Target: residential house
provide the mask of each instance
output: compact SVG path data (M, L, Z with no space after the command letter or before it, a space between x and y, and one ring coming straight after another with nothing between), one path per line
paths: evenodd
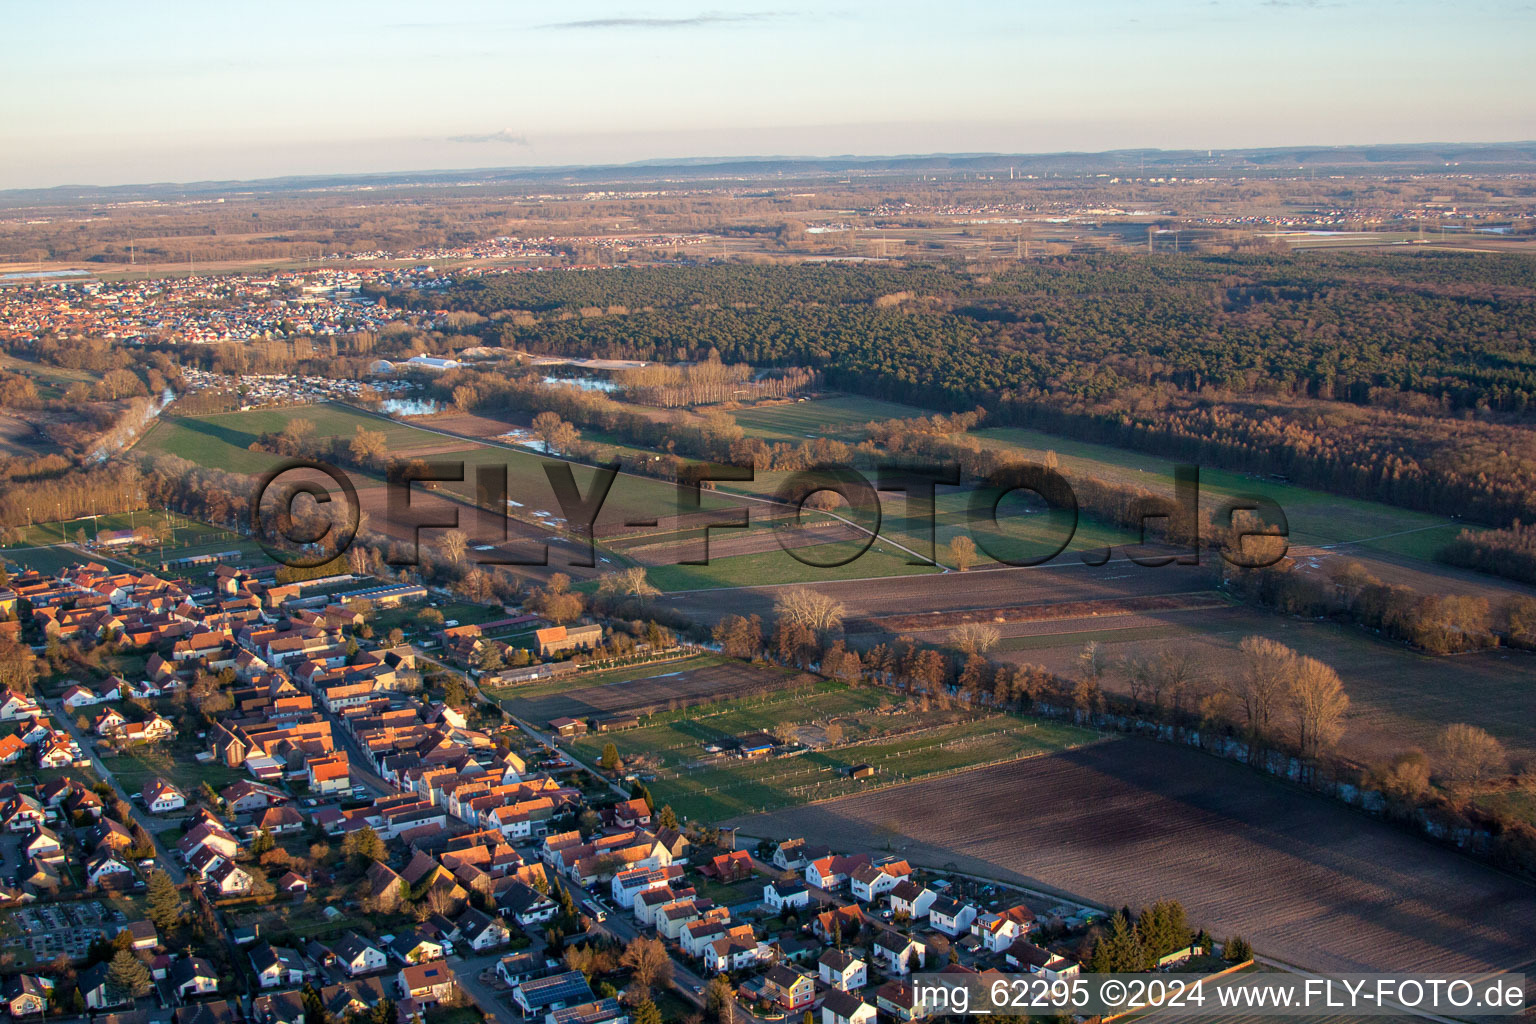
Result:
M644 799L636 798L615 805L607 809L604 816L610 827L625 829L647 826L651 823L651 812Z
M532 928L551 921L558 912L558 905L551 899L529 885L519 881L509 885L498 894L497 904L499 909L510 915L523 929Z
M326 757L311 759L307 766L309 785L311 792L326 794L337 792L351 788L350 767L345 753L339 752Z
M355 977L384 969L388 964L388 957L377 945L353 931L349 931L332 949L339 964L349 977Z
M172 783L156 775L147 781L141 791L141 796L146 810L154 814L164 814L183 809L187 802L184 793Z
M131 1000L121 1000L108 984L109 963L101 962L79 973L76 984L89 1010L105 1010L128 1004Z
M0 820L8 832L29 832L42 826L46 818L46 812L42 804L32 796L18 792L9 797L0 807Z
M461 940L477 951L484 951L507 943L510 939L510 931L502 921L473 908L467 908L455 922Z
M250 951L249 958L261 989L283 987L302 984L306 973L304 961L298 952L290 948L273 946L265 941Z
M196 1003L176 1008L172 1016L173 1024L242 1024L243 1016L240 999L233 1000L216 1000ZM99 1019L97 1024L110 1024L104 1019Z
M870 954L888 973L903 976L921 967L926 953L925 944L893 930L882 930L871 945Z
M25 843L22 848L24 856L27 860L37 859L44 860L64 860L63 844L59 836L48 827L39 827L36 831Z
M911 867L904 861L895 861L879 865L867 864L860 867L851 874L849 882L851 896L865 903L873 903L882 897L911 875Z
M254 880L251 874L234 861L224 860L211 870L207 875L210 886L221 896L237 896L249 894L254 886Z
M848 937L854 934L862 927L863 919L861 911L855 906L832 905L829 909L820 912L812 923L812 932L824 942L832 942L841 937Z
M909 982L893 979L878 987L875 994L877 1010L895 1021L906 1023L927 1017L927 1012L914 987Z
M700 871L725 883L730 883L751 877L753 871L751 855L745 851L734 851L713 857Z
M66 688L61 697L61 705L72 714L84 707L92 706L100 702L100 698L90 689L77 683Z
M928 917L930 925L936 930L952 937L964 934L969 930L978 913L976 907L968 903L946 896L940 896L930 904Z
M543 1024L629 1024L630 1017L616 998L608 997L551 1011L545 1015Z
M754 965L764 958L763 946L755 940L727 936L715 940L705 948L703 957L706 970L711 973L719 973L739 970Z
M834 891L842 887L854 872L870 863L870 858L864 854L847 856L834 855L821 858L807 864L804 870L804 876L807 883L827 891Z
M822 1003L820 1013L820 1024L873 1024L877 1014L876 1008L858 996L839 989L833 989L827 993Z
M925 886L908 880L899 883L887 893L887 901L895 917L899 920L921 921L927 917L933 901L938 898L938 893Z
M91 729L96 735L105 737L118 731L127 721L123 715L115 709L109 708L95 715L91 722Z
M811 890L805 883L798 880L768 882L763 887L763 902L776 912L781 913L792 910L798 910L810 906L812 902Z
M762 997L787 1013L795 1013L811 1005L815 997L815 984L811 977L783 964L776 964L765 973L762 979Z
M21 760L28 752L29 748L27 743L22 738L15 734L8 734L0 738L0 763L7 764L14 764Z
M29 718L41 714L41 708L35 699L30 696L8 688L0 689L0 721L9 721Z
M407 966L398 971L397 980L402 997L414 1001L418 1009L430 1008L447 1000L453 993L455 986L455 974L444 960L436 960Z
M591 1001L593 995L590 987L581 971L567 971L556 974L527 980L513 988L513 999L526 1017L542 1016L550 1012Z
M31 974L20 974L7 979L4 992L5 1005L12 1019L19 1019L44 1013L55 984L49 979Z
M1039 975L1049 981L1077 975L1080 971L1080 965L1067 958L1038 946L1025 939L1019 939L1010 946L1005 954L1005 963L1010 967L1020 971Z
M1003 911L979 913L971 925L971 933L977 936L988 951L996 953L1005 951L1018 939L1027 935L1035 923L1035 916L1026 905L1020 904Z
M219 986L219 975L211 963L203 958L194 956L180 958L173 963L170 969L168 979L172 989L181 999L211 994L217 991Z
M101 888L114 888L124 884L134 877L132 868L109 849L101 848L86 862L85 871L88 885Z
M867 983L867 965L865 961L843 950L829 948L818 960L818 973L822 982L834 988L847 992L853 992L863 988Z
M119 934L126 932L130 935L131 948L136 952L147 952L156 949L159 945L159 938L157 930L153 922L146 919L133 921L129 923L119 930Z
M414 930L408 930L395 937L390 946L389 952L403 965L410 965L443 959L445 955L444 945L439 941L429 938Z

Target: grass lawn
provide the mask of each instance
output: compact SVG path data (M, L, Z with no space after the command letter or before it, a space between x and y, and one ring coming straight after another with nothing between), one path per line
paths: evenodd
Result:
M758 406L733 413L736 421L748 435L771 441L797 442L813 437L824 437L842 440L856 440L863 437L863 426L869 422L931 415L930 411L910 406L851 395L839 395L807 401Z
M39 547L41 548L7 550L3 553L4 557L22 567L53 575L68 566L85 560L78 552L62 547Z
M414 427L333 404L315 404L187 417L162 418L137 444L134 451L147 455L164 454L176 455L202 465L233 473L260 474L282 460L271 453L250 451L248 447L264 433L281 431L288 422L301 419L314 423L316 437L352 437L360 426L386 435L386 452L407 456L412 450L443 445L444 438Z
M148 779L157 775L169 779L191 797L205 780L217 791L239 780L249 778L249 774L239 769L231 768L219 761L200 763L195 758L195 749L179 743L173 744L147 744L131 747L116 757L104 756L103 763L129 793L139 791Z
M1439 516L1397 508L1384 504L1347 498L1282 482L1201 466L1200 479L1202 508L1216 508L1230 497L1246 494L1264 495L1278 503L1287 516L1293 544L1324 545L1359 542L1362 548L1426 560L1432 559L1436 550L1454 538L1464 524ZM1038 461L1048 450L1056 453L1064 470L1078 475L1140 486L1171 496L1173 460L1019 428L986 428L972 433L982 444L1018 453L1022 457Z

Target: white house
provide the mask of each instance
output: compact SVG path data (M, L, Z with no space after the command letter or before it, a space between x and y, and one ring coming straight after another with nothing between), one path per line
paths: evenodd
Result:
M898 883L887 895L887 901L894 915L900 918L908 918L917 922L927 917L933 901L938 898L938 894L929 888L908 880Z
M843 950L829 949L822 954L818 961L818 971L821 981L833 988L849 993L863 988L867 983L867 965L865 961Z
M911 874L910 866L904 861L897 861L882 865L866 864L856 870L849 878L850 892L854 898L866 903L872 903L891 891Z
M877 1015L875 1007L855 995L836 989L829 991L823 1001L821 1008L820 1024L873 1024Z
M1024 937L1033 926L1035 921L1033 913L1025 906L1021 904L1004 911L980 913L971 924L970 931L981 940L986 949L994 953L1006 951L1017 939Z
M738 970L757 964L764 956L763 946L754 941L731 937L725 937L716 940L706 947L704 953L704 966L709 973L719 973Z
M150 813L164 814L183 809L186 805L185 795L174 785L161 777L154 777L147 782L141 792L145 807Z
M899 976L908 974L921 966L926 953L926 945L909 937L893 931L882 931L872 944L871 952L875 959L886 968L887 972Z
M812 902L811 891L805 883L798 880L766 882L763 888L763 902L775 911L781 913L787 910L797 910L810 906Z
M384 969L388 966L388 959L385 953L373 943L354 932L349 932L332 950L344 971L351 977L355 977Z
M972 905L950 897L940 896L930 904L928 917L930 925L936 930L950 936L958 936L968 932L977 915L977 909Z
M303 984L305 976L304 962L296 951L283 947L275 947L263 942L250 952L249 957L261 989Z
M77 683L67 687L61 698L61 705L70 712L77 712L80 708L94 705L100 702L100 698L90 689Z

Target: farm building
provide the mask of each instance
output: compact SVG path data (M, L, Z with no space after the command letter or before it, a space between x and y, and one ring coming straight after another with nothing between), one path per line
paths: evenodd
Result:
M576 627L556 626L536 631L535 636L541 657L550 657L556 654L574 650L590 649L602 642L602 625L591 624Z

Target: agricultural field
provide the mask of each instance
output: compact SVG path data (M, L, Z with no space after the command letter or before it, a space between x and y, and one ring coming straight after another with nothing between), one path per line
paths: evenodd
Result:
M956 869L1069 892L1112 906L1178 898L1195 921L1219 936L1243 934L1259 952L1307 969L1331 971L1476 971L1515 968L1536 956L1536 887L1335 804L1198 752L1147 741L1120 739L865 795L732 821L751 837L801 836L845 850L890 850L919 864Z
M771 442L781 441L795 443L814 437L824 437L846 441L862 439L864 425L872 421L912 418L931 414L926 409L851 395L836 395L800 401L759 405L732 413L735 419L748 436L759 437Z
M1445 724L1465 720L1498 736L1516 757L1536 753L1528 722L1536 711L1536 654L1503 648L1451 657L1427 656L1353 626L1293 618L1235 604L1211 593L1218 582L1210 566L1141 567L1118 559L1100 567L1070 564L874 580L817 583L817 589L845 604L849 640L863 648L907 631L931 642L943 642L947 628L922 629L911 613L978 612L1004 635L994 657L1073 676L1085 643L1097 642L1111 665L1103 685L1112 691L1126 688L1122 660L1168 653L1188 656L1202 683L1213 688L1240 668L1238 645L1248 635L1265 635L1336 668L1352 701L1340 747L1342 755L1368 764L1415 746L1428 750ZM733 591L729 609L708 592L669 594L665 603L702 622L713 622L726 613L772 615L775 588ZM1137 608L1149 598L1191 604L1184 608ZM1088 605L1054 618L1049 606ZM890 616L901 616L897 624L880 624Z
M1536 740L1528 726L1536 707L1536 654L1502 648L1448 657L1427 656L1346 625L1285 617L1236 605L1221 607L1051 621L998 628L1005 633L996 656L1010 662L1036 664L1064 674L1077 671L1077 659L1087 642L1097 642L1112 665L1102 684L1110 691L1127 692L1123 660L1134 657L1153 658L1165 653L1187 658L1203 686L1213 688L1241 670L1240 641L1250 635L1266 636L1335 667L1351 700L1338 750L1344 756L1370 765L1414 746L1432 751L1439 731L1450 722L1469 722L1493 733L1517 758L1536 754Z
M677 564L653 566L647 570L647 577L654 586L668 593L736 587L789 585L827 581L937 574L942 571L931 566L911 565L905 552L895 551L877 544L851 561L831 567L808 566L786 551L777 548L753 554L717 557L712 554L708 565L685 565ZM842 541L795 549L803 558L833 562L857 552L862 543Z

